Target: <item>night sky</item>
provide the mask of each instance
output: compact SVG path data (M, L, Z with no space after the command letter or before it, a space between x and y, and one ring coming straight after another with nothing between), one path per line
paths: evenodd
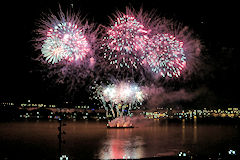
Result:
M240 105L239 94L239 72L240 66L238 61L240 57L239 52L239 19L237 3L224 3L220 1L216 4L210 4L201 2L181 3L182 2L175 3L171 1L167 2L156 0L122 0L96 1L88 0L84 1L80 0L65 0L61 1L49 0L43 0L39 1L12 1L2 4L1 15L3 17L1 22L3 38L2 36L3 45L1 43L1 66L0 101L8 98L15 99L29 98L41 101L51 101L55 102L59 100L67 100L65 90L49 80L43 80L43 76L40 72L41 67L38 62L33 60L39 53L34 50L33 43L34 35L33 30L37 28L35 24L40 17L42 13L48 13L50 8L53 12L58 10L60 4L64 10L70 8L72 4L75 11L80 10L82 15L87 17L90 22L107 25L109 21L108 17L118 9L123 11L128 4L138 10L141 5L144 10L156 9L158 15L178 21L190 27L198 36L205 47L204 54L204 76L198 79L194 77L194 83L202 83L199 85L207 88L207 93L199 97L195 102L198 104L217 105L221 106L226 105ZM88 96L83 91L80 99L84 99Z

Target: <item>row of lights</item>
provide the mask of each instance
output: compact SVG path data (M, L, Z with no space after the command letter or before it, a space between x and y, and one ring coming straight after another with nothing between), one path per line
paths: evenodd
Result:
M236 155L236 151L231 149L228 151L229 156L230 155ZM179 152L178 155L180 157L186 157L188 155L184 152Z
M187 156L186 152L179 152L178 155L180 157L186 157ZM234 150L229 150L228 153L230 155L236 155L236 151ZM66 155L62 155L60 158L60 160L68 160L68 157ZM123 158L124 159L130 159L130 156L128 156L124 155Z

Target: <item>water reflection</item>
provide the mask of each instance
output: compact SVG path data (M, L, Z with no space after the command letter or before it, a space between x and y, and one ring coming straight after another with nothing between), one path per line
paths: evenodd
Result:
M193 131L193 143L196 144L197 142L197 120L198 119L194 118Z
M205 124L197 123L197 119L194 122L182 121L182 123L174 123L166 121L153 121L148 125L140 125L132 129L107 129L105 122L66 122L67 124L63 129L67 134L63 136L67 143L63 145L63 152L71 159L116 159L129 158L134 159L167 156L175 156L181 151L186 153L190 152L205 156L210 154L228 151L230 149L240 148L240 131L238 125L227 125ZM56 122L18 122L0 123L0 160L2 155L10 159L36 159L55 159L58 148L58 141L57 136L58 132L57 128L59 124ZM35 158L37 154L39 158ZM15 155L19 158L14 157Z
M107 130L107 135L106 140L102 145L102 147L100 147L99 157L97 158L104 159L120 159L125 158L125 159L129 158L134 159L138 159L144 157L143 152L143 144L144 146L143 138L140 136L133 135L133 129L111 129Z
M182 122L182 144L186 143L185 142L185 126L186 128L185 123L185 119L183 119Z

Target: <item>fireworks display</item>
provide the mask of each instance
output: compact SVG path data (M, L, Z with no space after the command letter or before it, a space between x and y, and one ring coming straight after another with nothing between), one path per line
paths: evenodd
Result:
M127 79L133 82L146 82L146 79L151 80L152 76L155 81L158 77L165 78L178 78L182 75L186 68L191 68L194 58L199 52L199 41L192 39L191 34L186 27L180 29L171 21L159 18L155 15L146 13L141 10L138 13L126 7L126 13L120 12L116 12L115 16L111 21L110 26L104 26L99 38L88 24L83 25L78 15L72 14L66 15L60 12L58 17L53 15L41 20L41 24L37 32L41 37L37 39L38 44L37 49L40 49L42 53L41 55L46 63L53 67L53 72L70 81L72 88L80 82L87 75L92 74L96 80L106 79L106 81L116 79L117 83L113 83L106 85L96 83L90 87L93 94L93 98L101 102L106 111L106 117L110 113L114 117L121 117L124 115L131 115L130 111L134 106L141 105L148 95L143 86L139 87L140 83L134 83L126 82ZM98 70L94 72L95 63ZM92 69L90 74L89 68ZM104 69L104 73L100 72Z
M103 39L102 50L103 48L104 53L104 57L108 60L111 65L115 65L116 68L125 67L129 68L133 66L135 68L137 68L138 64L142 63L141 57L142 59L143 57L148 39L149 39L147 35L149 31L133 16L124 14L121 14L116 20L112 26L107 28L107 34Z

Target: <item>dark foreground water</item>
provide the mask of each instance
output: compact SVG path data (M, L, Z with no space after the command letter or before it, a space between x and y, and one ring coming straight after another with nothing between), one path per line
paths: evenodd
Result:
M240 144L240 132L239 125L227 124L207 124L187 123L171 123L164 121L138 122L137 127L130 129L107 129L104 122L71 122L67 121L67 126L63 127L66 134L64 138L67 143L62 145L63 154L65 154L71 159L112 159L129 158L134 159L150 157L173 156L177 155L180 151L185 152L189 152L189 154L201 156L216 156L227 153L228 150L233 149L239 152ZM54 121L50 122L43 121L37 122L0 122L0 159L56 159L58 151L58 141L57 137L58 131L58 122Z

